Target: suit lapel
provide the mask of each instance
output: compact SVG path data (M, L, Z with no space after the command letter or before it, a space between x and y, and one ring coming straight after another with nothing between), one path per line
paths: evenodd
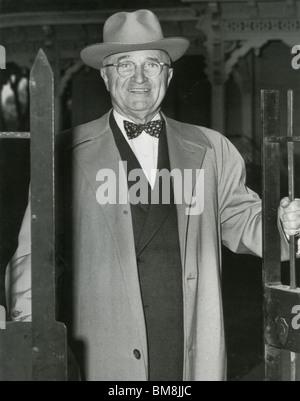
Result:
M159 230L168 215L174 206L173 193L172 186L171 189L171 196L169 204L163 204L161 201L162 189L161 184L161 180L156 179L155 186L151 194L155 193L159 194L159 204L154 203L152 204L150 203L148 212L140 237L137 248L137 255L139 255ZM168 147L165 129L165 127L159 140L158 161L157 168L158 172L163 169L170 170L170 164L168 152Z
M119 151L122 160L127 162L127 176L132 170L136 170L141 171L140 178L143 183L143 188L147 188L147 193L150 194L151 188L148 181L138 160L130 146L127 142L123 135L114 118L111 112L110 119L110 124L115 140L116 145ZM149 201L147 205L139 202L136 206L141 208L145 214L148 212ZM129 191L135 183L134 181L128 181L128 185Z
M177 169L181 171L181 175L183 178L185 170L191 170L194 172L202 168L207 149L212 147L202 131L198 127L180 123L176 121L166 118L166 128L168 144L171 170ZM192 174L192 180L184 181L184 194L182 202L176 202L178 221L179 234L182 262L182 266L185 266L185 256L187 232L189 217L188 209L191 204L194 190L197 178L196 174ZM176 187L175 189L175 199L176 197Z

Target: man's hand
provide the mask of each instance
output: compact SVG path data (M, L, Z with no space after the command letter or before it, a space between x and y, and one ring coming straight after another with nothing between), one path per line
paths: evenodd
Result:
M300 199L294 200L296 201L290 202L289 198L285 198L281 201L280 208L280 216L283 226L285 233L289 236L300 236Z

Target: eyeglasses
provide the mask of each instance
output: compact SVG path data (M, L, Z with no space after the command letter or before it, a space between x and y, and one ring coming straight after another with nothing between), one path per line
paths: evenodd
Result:
M162 73L164 65L165 66L169 68L172 66L169 64L160 62L152 61L147 61L141 64L141 65L143 72L147 78L156 78ZM117 69L118 74L122 77L130 77L134 75L136 71L137 67L137 64L133 62L129 61L126 61L118 63L110 64L105 65L104 68L111 67L116 67Z

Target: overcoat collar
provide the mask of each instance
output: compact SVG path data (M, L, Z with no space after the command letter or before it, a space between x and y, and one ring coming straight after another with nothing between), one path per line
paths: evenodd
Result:
M164 118L167 124L167 133L171 127L174 132L171 134L184 144L184 148L188 151L193 152L195 145L197 149L199 146L205 148L203 149L211 148L210 142L204 133L197 127L193 125L183 123L170 119L163 115ZM72 146L73 147L89 141L96 140L103 136L103 139L107 139L107 131L110 131L109 118L111 111L110 111L98 119L93 121L76 127L73 133ZM188 127L190 129L188 133L181 131ZM99 131L100 127L102 131ZM111 131L109 135L112 135Z

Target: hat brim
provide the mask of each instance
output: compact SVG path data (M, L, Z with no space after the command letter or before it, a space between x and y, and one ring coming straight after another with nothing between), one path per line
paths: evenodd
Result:
M100 43L91 45L87 47L82 50L80 55L83 62L87 65L93 68L97 69L101 68L103 64L103 60L108 56L114 54L133 51L142 50L162 50L167 52L173 62L177 60L183 56L186 52L190 44L190 43L187 39L180 37L171 37L173 38L168 38L157 41L135 44L111 43Z

